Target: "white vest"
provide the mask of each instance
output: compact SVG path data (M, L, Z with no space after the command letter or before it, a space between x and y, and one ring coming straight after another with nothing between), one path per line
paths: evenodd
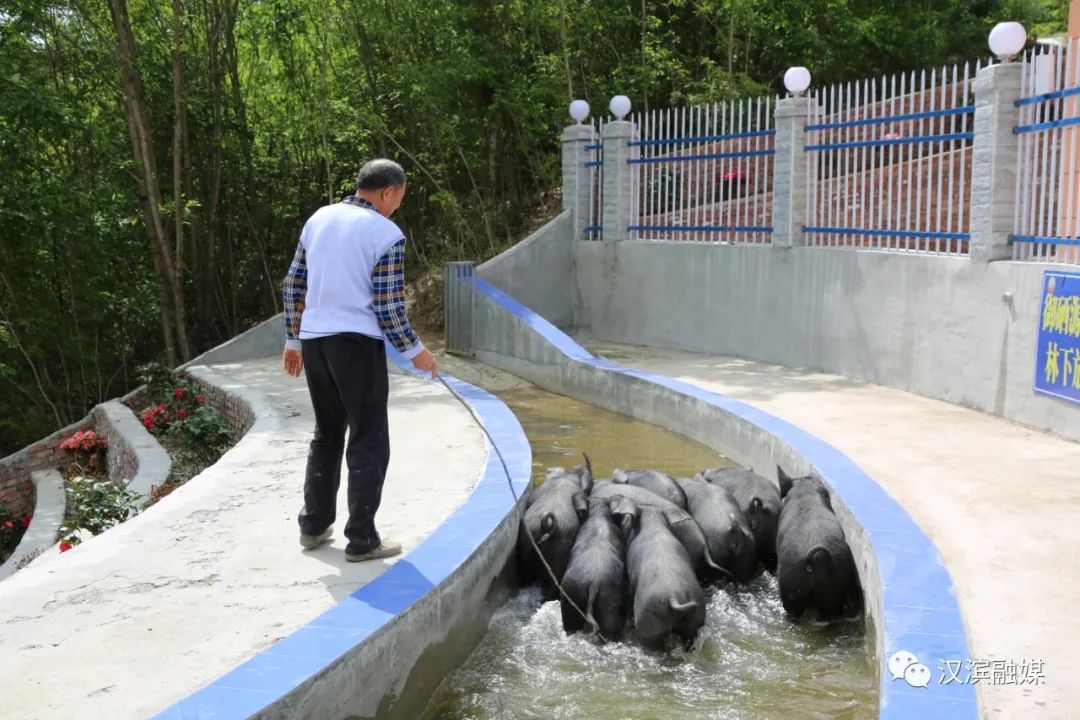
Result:
M373 269L382 256L404 236L396 224L376 211L343 202L319 208L306 222L299 242L306 248L307 286L299 339L309 339L331 334L351 332L382 339L383 334L373 310Z

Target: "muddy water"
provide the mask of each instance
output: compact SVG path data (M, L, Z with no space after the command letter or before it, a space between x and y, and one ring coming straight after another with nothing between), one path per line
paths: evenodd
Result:
M822 627L790 622L783 614L775 579L765 574L747 586L709 589L706 623L693 650L661 654L646 652L630 641L601 646L583 635L567 637L562 629L558 602L541 603L537 590L525 588L497 611L486 635L465 664L443 681L422 720L677 720L735 718L788 719L877 718L874 672L865 645L862 621ZM597 477L609 476L613 468L658 468L673 474L691 474L699 469L732 464L710 449L673 432L528 386L484 382L516 413L534 449L533 480L541 479L547 466L579 464L582 449L589 453ZM465 367L454 367L455 374L468 375ZM492 378L472 376L464 379L488 381Z
M499 397L514 413L523 426L533 450L533 478L535 482L542 480L546 468L553 466L573 467L582 463L582 450L590 456L596 478L609 477L614 469L657 468L676 476L691 476L704 468L731 466L732 462L709 448L665 428L648 424L566 397L528 387L497 393Z

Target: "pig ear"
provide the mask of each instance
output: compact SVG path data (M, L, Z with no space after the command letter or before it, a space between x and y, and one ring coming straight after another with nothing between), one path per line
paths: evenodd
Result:
M620 495L613 495L609 501L612 514L618 522L624 534L628 533L632 528L636 526L640 518L640 508L630 499Z
M588 516L588 499L584 493L579 491L574 493L572 497L572 501L580 522L584 523Z
M785 473L781 467L777 464L777 473L781 497L784 498L792 488L793 480L790 476Z
M677 507L668 507L663 510L662 513L669 525L674 525L692 518L692 516L686 511Z

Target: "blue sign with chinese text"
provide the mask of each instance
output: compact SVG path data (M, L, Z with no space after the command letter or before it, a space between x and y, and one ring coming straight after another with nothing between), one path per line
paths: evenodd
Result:
M1055 271L1047 271L1044 276L1042 299L1038 321L1037 352L1034 390L1037 392L1080 403L1080 274Z

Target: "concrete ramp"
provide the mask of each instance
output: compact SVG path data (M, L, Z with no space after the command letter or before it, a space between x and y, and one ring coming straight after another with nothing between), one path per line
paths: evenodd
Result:
M249 401L257 419L249 431L221 460L143 514L65 553L41 557L0 585L0 694L9 713L22 718L147 718L205 686L310 621L389 568L393 562L348 564L343 560L346 480L342 482L334 542L309 553L300 550L296 521L313 418L304 380L285 377L278 356L190 369L192 373ZM462 504L481 478L487 455L485 438L468 413L440 384L392 373L390 409L391 461L378 520L379 531L403 543L406 554Z

